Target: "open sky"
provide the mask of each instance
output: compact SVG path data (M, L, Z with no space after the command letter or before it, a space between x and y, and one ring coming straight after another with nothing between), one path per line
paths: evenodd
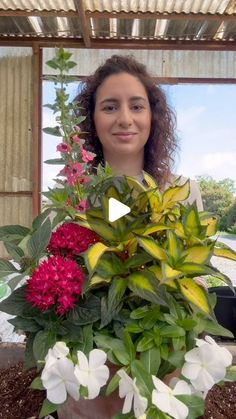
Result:
M224 84L225 85L207 84L181 84L177 85L168 85L163 86L170 104L175 111L177 116L177 132L179 139L180 150L176 160L176 173L189 177L193 179L198 175L208 175L217 180L223 179L228 177L234 180L236 184L236 85ZM43 134L43 161L50 158L59 157L56 151L56 145L59 138ZM43 164L43 190L46 190L48 186L52 187L54 183L53 179L59 171L59 167ZM44 82L43 95L43 103L53 103L54 99L54 87L52 83ZM44 108L43 113L43 127L49 126L53 126L55 123L52 113L49 109ZM76 94L76 87L70 84L71 99Z

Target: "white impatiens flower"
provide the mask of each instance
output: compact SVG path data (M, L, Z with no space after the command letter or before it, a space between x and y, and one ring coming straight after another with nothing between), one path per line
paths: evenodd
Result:
M201 339L196 339L196 343L197 347L191 350L185 354L185 363L182 369L182 374L190 380L195 390L204 392L206 394L212 387L216 383L224 379L226 372L226 368L232 364L232 355L227 349L218 345L210 336L206 336L205 340Z
M65 403L67 396L67 391L70 396L76 400L80 399L79 398L79 385L74 374L74 365L72 361L66 357L69 352L69 350L64 342L57 342L52 349L49 349L48 353L45 359L46 363L41 375L43 385L47 392L47 399L53 403L58 404Z
M148 400L140 394L139 390L136 385L136 377L133 381L122 368L121 370L116 373L121 377L119 384L119 394L120 398L125 398L122 413L125 414L131 411L133 402L133 407L135 418L146 417L144 414L147 408Z
M92 399L96 398L99 394L101 387L105 385L109 377L109 369L105 364L107 357L106 353L104 351L97 349L93 349L89 354L89 361L83 352L79 351L77 352L78 362L75 367L75 375L79 383L83 386L88 387L88 399Z
M152 393L152 403L160 410L168 414L176 419L183 419L187 418L189 411L188 407L182 402L175 397L176 395L191 394L191 390L188 384L184 381L180 380L176 383L174 388L172 389L168 386L162 381L158 377L152 376L153 381L155 388Z

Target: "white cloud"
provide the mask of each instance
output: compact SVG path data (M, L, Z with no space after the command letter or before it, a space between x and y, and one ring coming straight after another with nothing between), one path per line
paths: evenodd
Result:
M221 167L224 169L225 165L230 166L231 171L234 167L236 170L236 152L214 152L212 153L208 153L202 156L202 164L203 170L208 170L217 169Z

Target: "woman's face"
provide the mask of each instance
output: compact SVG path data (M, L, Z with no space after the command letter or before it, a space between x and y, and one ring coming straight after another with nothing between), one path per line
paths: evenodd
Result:
M110 155L121 156L128 155L135 158L141 153L143 154L145 145L149 137L151 126L151 109L146 91L142 83L135 77L127 73L122 73L108 76L97 89L95 106L94 119L95 127L97 135L102 145L105 158Z

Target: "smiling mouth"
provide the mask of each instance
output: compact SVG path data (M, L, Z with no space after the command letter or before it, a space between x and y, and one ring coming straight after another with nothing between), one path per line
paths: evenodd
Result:
M125 140L129 139L136 135L136 132L117 132L113 134L115 137L120 139Z

